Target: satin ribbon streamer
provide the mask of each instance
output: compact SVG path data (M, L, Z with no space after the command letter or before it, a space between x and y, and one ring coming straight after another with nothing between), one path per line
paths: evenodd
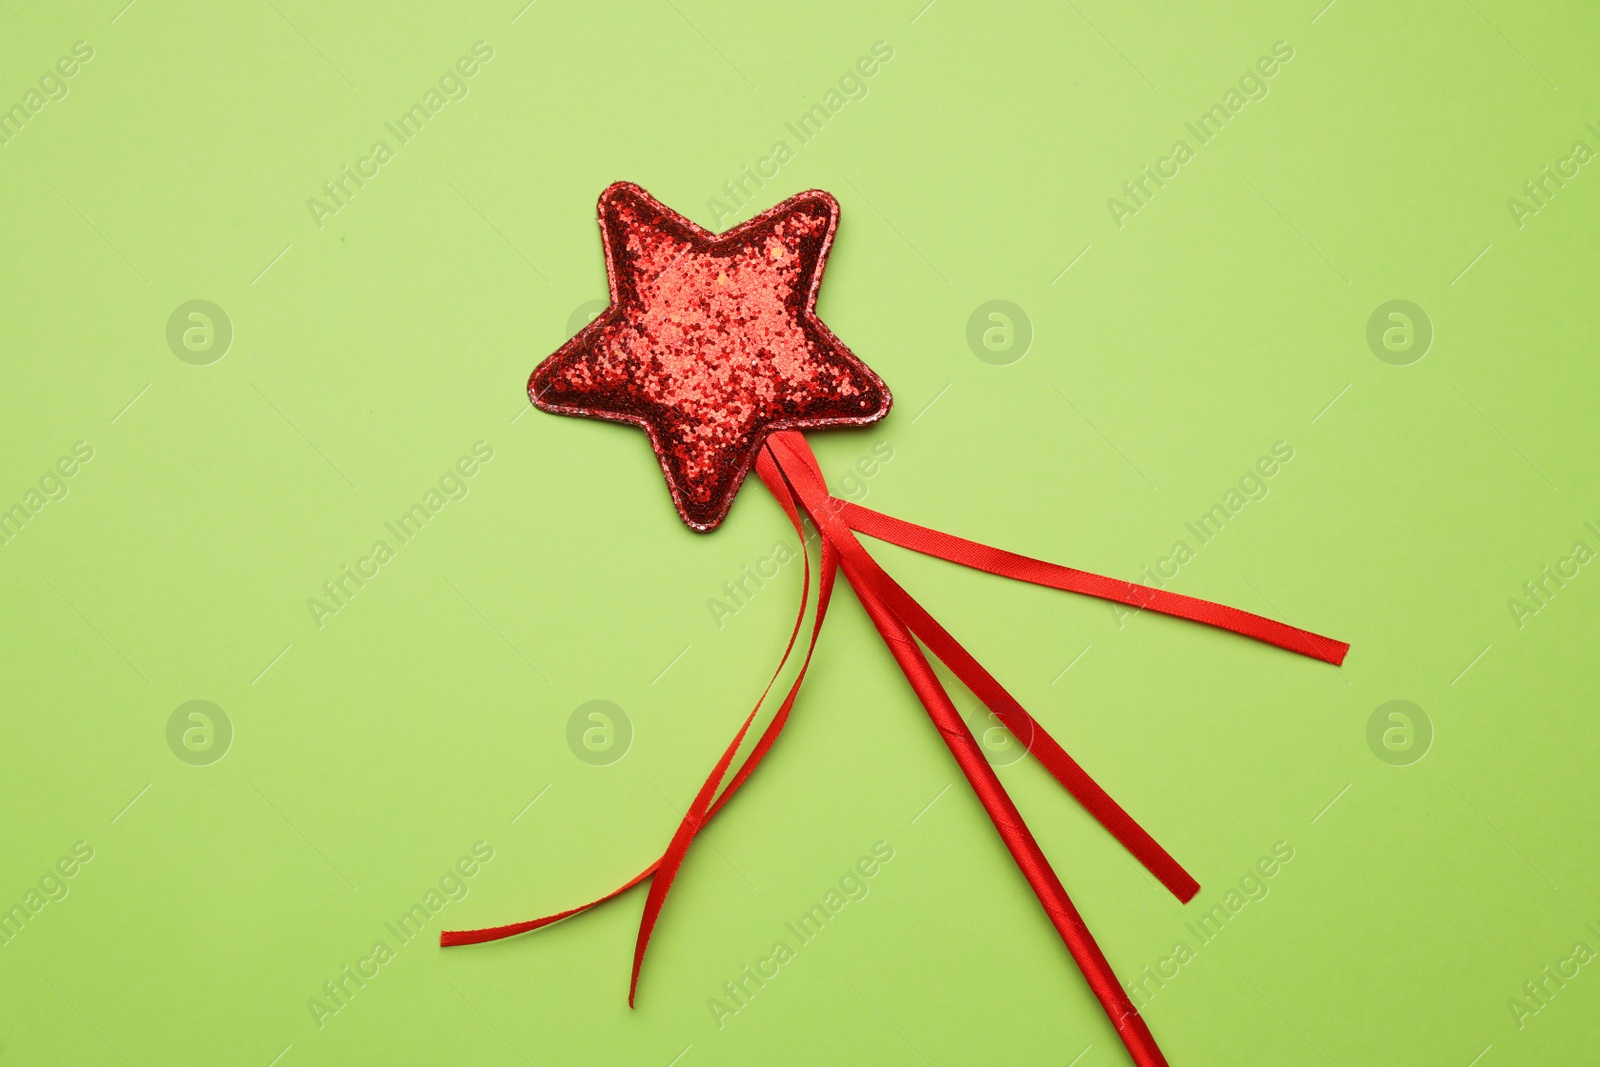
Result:
M790 638L771 680L694 799L663 855L634 878L594 901L537 919L484 929L441 932L441 946L488 942L544 927L608 901L650 878L630 979L629 1004L633 1005L646 949L669 888L696 834L749 778L785 725L812 659L838 571L842 570L920 700L1138 1067L1165 1067L1166 1059L924 654L924 646L962 681L1070 794L1180 901L1189 902L1200 889L1195 879L1090 777L991 674L874 561L857 539L858 533L999 576L1099 598L1204 623L1336 665L1343 663L1348 644L1230 607L1032 559L900 520L831 496L809 446L797 431L771 434L755 467L798 533L805 561L801 602ZM813 577L804 524L807 517L820 535L816 611L802 662L777 711L731 779L723 783L760 710L796 647L810 602Z

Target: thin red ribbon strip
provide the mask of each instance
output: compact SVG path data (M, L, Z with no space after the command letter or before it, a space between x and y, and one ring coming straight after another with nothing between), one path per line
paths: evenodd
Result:
M846 501L833 500L844 522L852 529L884 541L979 570L1025 582L1101 598L1214 626L1337 666L1343 664L1349 644L1221 604L1053 564L988 546L901 520Z
M484 943L535 930L580 913L622 894L658 872L668 860L664 854L644 870L619 887L587 903L539 918L496 927L441 932L440 942L443 947ZM792 500L780 500L800 537L805 567L801 602L788 644L771 679L718 766L724 774L730 753L734 753L790 657L810 602L811 571L803 527ZM803 670L794 682L778 712L726 789L696 822L696 829L708 822L728 801L749 777L781 732L804 677ZM808 665L827 610L836 571L836 558L830 546L822 546L817 614L806 656ZM637 949L629 995L631 1007L643 953ZM720 773L715 770L707 785L720 780ZM687 814L679 828L679 834L691 820ZM648 934L641 925L642 940L648 941ZM763 453L762 461L770 464Z
M672 882L694 838L752 774L786 723L815 651L837 571L841 566L877 629L943 737L1138 1067L1165 1067L1165 1058L923 653L919 639L968 687L1074 797L1178 898L1187 903L1199 889L1197 882L1082 769L993 676L867 554L854 532L997 575L1161 612L1222 628L1336 665L1343 663L1348 644L1226 606L1036 560L911 523L832 497L804 437L795 432L772 434L758 458L757 473L781 505L800 538L805 565L801 603L790 639L772 679L692 802L663 856L625 884L590 903L534 920L479 930L442 932L441 945L473 944L511 936L556 922L613 898L654 875L637 938L628 999L632 1006L647 945ZM725 789L722 783L758 712L792 654L810 601L811 571L802 511L821 534L817 608L805 657L779 709Z

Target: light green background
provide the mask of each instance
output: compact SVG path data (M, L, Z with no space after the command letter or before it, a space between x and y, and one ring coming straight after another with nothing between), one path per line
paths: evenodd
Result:
M365 5L97 0L11 9L0 37L0 105L10 106L80 39L95 55L0 153L0 506L10 508L79 440L95 454L1 551L0 906L18 902L80 840L95 856L0 952L0 1064L426 1064L1127 1063L1108 1024L851 595L841 591L793 722L763 768L692 853L661 920L633 1013L624 997L642 890L552 930L485 947L439 950L436 929L510 922L590 899L650 861L772 667L799 593L794 565L719 630L706 602L786 536L779 509L753 485L710 537L680 524L640 433L528 411L523 382L605 284L593 201L607 183L628 178L708 227L722 186L784 139L795 155L737 218L812 186L835 192L844 212L818 311L895 390L896 410L870 431L812 435L834 484L878 444L893 448L863 499L912 520L1102 573L1138 578L1278 440L1295 456L1170 585L1351 641L1342 671L1200 627L990 578L885 547L878 556L1204 884L1189 909L1164 894L1034 765L1000 772L1114 965L1131 980L1280 841L1295 858L1148 1003L1147 1018L1174 1064L1541 1064L1586 1061L1600 1038L1600 964L1589 963L1520 1028L1506 1002L1599 928L1594 564L1518 625L1506 603L1600 524L1593 337L1600 178L1592 163L1519 229L1506 201L1600 126L1594 7L1473 0L1225 5L834 3L803 15L722 0ZM1279 40L1294 50L1268 87L1119 230L1106 205ZM309 599L481 440L494 459L335 616L314 624ZM895 859L721 1029L706 1005L879 840ZM480 840L495 850L469 887L319 1030L308 1004ZM321 229L306 205L480 39L494 58ZM1437 335L1420 363L1391 367L1364 340L1372 309L1401 297L1424 307ZM591 698L623 706L636 733L625 759L596 768L567 749L567 716ZM1024 307L1036 335L1025 359L993 367L967 349L967 317L992 298ZM192 767L167 748L167 718L192 698L224 707L236 733L224 760ZM194 298L224 307L236 336L220 362L192 367L167 348L168 315ZM1436 734L1420 763L1388 766L1367 745L1368 717L1392 698L1422 706ZM894 55L807 145L785 130L880 40Z

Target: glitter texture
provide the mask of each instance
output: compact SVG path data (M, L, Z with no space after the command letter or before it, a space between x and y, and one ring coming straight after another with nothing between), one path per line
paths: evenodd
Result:
M870 423L886 415L892 400L883 381L847 349L814 314L816 295L840 211L832 195L816 190L801 193L723 235L711 234L630 183L615 183L600 196L598 213L605 248L611 306L534 370L529 382L530 400L544 411L631 423L647 431L681 517L694 530L709 531L721 523L768 433Z

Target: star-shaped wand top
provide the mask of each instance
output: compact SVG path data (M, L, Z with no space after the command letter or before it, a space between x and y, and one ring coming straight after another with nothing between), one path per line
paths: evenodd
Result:
M598 206L612 305L535 369L529 381L530 400L544 411L636 424L647 432L682 520L694 530L709 531L721 523L768 433L870 423L887 415L892 399L883 381L841 343L815 313L815 299L840 212L833 196L818 189L801 193L722 235L712 234L668 208L632 183L615 183L602 192Z

